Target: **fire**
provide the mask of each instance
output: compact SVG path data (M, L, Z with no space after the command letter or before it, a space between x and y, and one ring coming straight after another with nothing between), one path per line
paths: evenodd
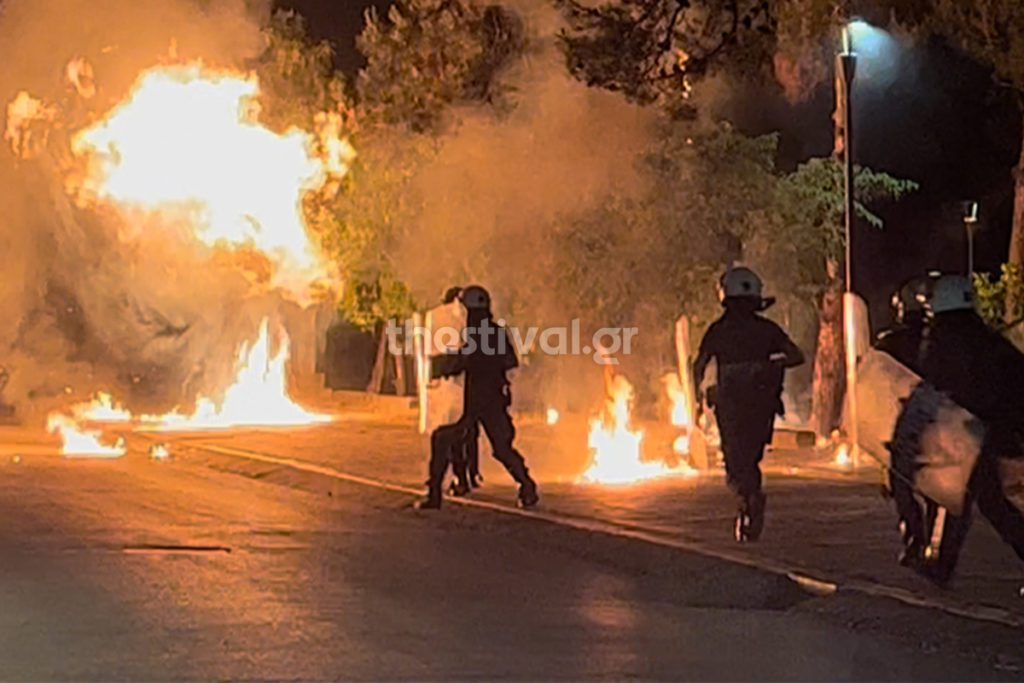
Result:
M47 426L48 431L59 436L62 442L62 454L69 457L84 456L116 458L125 455L126 449L123 438L119 438L113 446L104 444L100 440L101 434L97 431L83 429L75 419L59 413L49 415Z
M71 409L76 420L80 421L104 422L108 423L119 422L129 422L133 419L130 411L115 403L111 395L105 392L99 392L91 403L80 404Z
M355 152L341 136L340 116L326 114L319 118L318 135L292 128L281 135L259 124L259 82L255 75L214 70L197 63L155 67L141 74L126 99L96 123L74 135L71 145L73 153L85 162L84 175L70 183L80 202L109 202L131 218L158 217L162 222L185 225L195 238L210 246L257 248L275 263L274 285L295 289L304 287L327 273L317 248L309 240L302 202L307 193L321 190L330 180L344 175ZM79 63L73 73L81 79L85 72Z
M261 325L258 340L250 347L246 344L239 350L237 379L226 391L222 400L218 402L203 396L197 402L195 412L186 416L176 411L162 416L144 416L142 421L155 424L161 430L195 430L218 429L242 426L292 426L329 422L332 417L309 412L291 400L288 394L286 366L289 355L288 339L284 336L276 355L271 355L268 320L264 320Z
M26 91L20 91L8 105L4 139L8 141L15 155L21 158L31 158L37 155L45 145L48 137L49 126L57 116L56 108L45 104L40 100L33 97Z
M678 375L673 372L665 375L662 380L671 406L670 421L673 426L689 430L693 425L693 416L694 412L691 397L684 389Z
M92 400L72 407L68 413L52 413L48 419L48 431L61 435L64 455L91 455L113 457L125 455L123 439L111 447L100 442L101 432L82 426L88 423L140 422L147 430L168 431L205 430L247 426L295 426L330 422L331 417L310 412L295 403L288 395L286 366L289 356L288 337L283 337L276 355L271 353L269 322L263 320L256 343L243 345L239 352L236 381L226 390L222 400L216 401L208 397L200 397L193 412L187 415L176 410L164 415L143 415L137 418L114 401L109 394L101 392ZM166 444L156 444L150 450L150 457L158 460L170 457Z
M615 373L607 381L608 397L602 416L591 421L588 444L592 454L592 460L589 467L582 477L585 482L608 484L623 484L669 476L692 476L698 473L684 461L673 467L663 462L644 461L642 457L643 431L634 428L631 424L631 412L634 393L632 386L624 376Z
M559 411L555 408L549 407L546 412L546 423L550 426L556 425L559 421L560 417Z
M837 466L845 468L851 466L852 460L849 443L844 442L839 444L838 448L837 448L834 462Z

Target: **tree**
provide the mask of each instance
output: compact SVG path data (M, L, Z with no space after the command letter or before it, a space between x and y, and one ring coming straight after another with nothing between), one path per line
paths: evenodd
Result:
M637 102L661 104L674 116L693 117L697 110L691 92L705 75L719 73L739 80L771 71L801 82L813 78L815 86L829 70L813 68L821 63L821 36L837 27L835 2L828 0L719 1L715 0L619 0L596 7L572 0L557 0L570 22L561 39L570 71L589 84L621 92ZM843 189L841 168L832 160L814 159L783 179L775 175L772 153L766 159L755 154L746 159L762 159L760 166L740 180L741 186L757 178L760 183L748 185L755 196L762 195L761 206L733 202L730 182L719 182L713 166L709 177L715 185L703 200L718 204L726 216L739 212L743 217L729 219L744 259L759 264L778 290L812 296L816 302L818 326L813 394L815 430L826 436L839 422L843 391L841 267L843 244ZM879 220L864 207L882 197L897 198L915 185L863 169L857 173L858 214L876 224ZM790 312L798 307L799 296L782 304ZM717 149L723 161L731 158L726 149Z
M407 127L416 132L436 132L442 123L444 113L452 106L469 103L485 103L499 109L511 107L511 91L498 78L509 64L522 53L525 43L523 28L516 14L497 4L485 4L469 0L402 0L393 4L384 19L372 8L368 11L366 27L356 41L368 62L357 78L357 86L361 107L368 116L381 123Z
M618 0L596 5L578 0L554 0L569 24L561 33L560 40L570 73L590 85L618 92L639 103L659 102L676 116L692 116L696 111L689 100L693 83L709 73L721 71L748 76L762 73L769 62L774 30L773 3L768 0Z
M843 346L842 273L841 263L845 252L843 171L841 165L832 159L812 159L785 177L778 186L770 211L751 243L750 258L759 265L781 291L795 292L800 300L809 296L815 301L819 320L813 378L812 427L819 436L827 436L840 424L845 379ZM896 179L885 173L859 168L855 170L856 210L860 219L877 228L883 227L882 219L868 208L879 201L896 200L918 187L912 181Z
M279 11L273 15L270 25L263 31L264 49L256 63L256 69L264 96L261 101L261 121L268 125L284 128L295 126L307 130L316 130L319 116L326 112L336 112L350 118L350 99L346 81L333 67L333 49L326 41L314 42L308 36L305 23L300 15L289 11Z

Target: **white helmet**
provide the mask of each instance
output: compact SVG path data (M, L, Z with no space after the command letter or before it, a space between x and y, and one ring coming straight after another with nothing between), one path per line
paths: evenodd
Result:
M934 314L956 311L973 310L974 306L973 299L973 288L967 277L960 275L942 275L935 283L929 303L930 310Z
M745 267L729 268L721 278L719 292L721 299L740 297L761 298L763 290L762 280L751 270Z

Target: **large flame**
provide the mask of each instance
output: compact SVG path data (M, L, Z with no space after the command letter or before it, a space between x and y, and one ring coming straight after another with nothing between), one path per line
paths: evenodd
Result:
M592 454L592 459L589 467L582 477L585 482L608 484L624 484L669 476L692 476L698 473L682 459L675 467L659 461L645 461L642 456L643 431L634 428L631 423L631 412L634 392L632 386L622 374L615 374L607 380L608 397L602 415L591 421L588 444Z
M164 415L144 415L136 417L122 407L108 394L100 392L91 401L73 406L67 413L52 413L48 419L48 429L62 438L62 453L69 455L116 457L125 454L123 439L112 445L102 443L101 432L87 425L98 423L140 423L144 429L164 431L205 430L249 426L295 426L329 422L332 417L307 411L288 396L286 367L289 356L288 338L283 336L277 353L272 355L268 320L263 320L256 343L243 345L239 352L236 379L219 401L206 397L199 397L194 412L186 414L176 410ZM168 457L166 446L160 445L150 452L154 460Z
M71 150L87 162L83 177L74 179L72 188L82 201L108 201L129 214L158 215L161 220L181 223L205 244L256 248L275 263L274 284L288 288L301 288L325 274L325 265L309 238L302 205L305 194L322 189L328 181L345 173L354 151L341 137L340 117L326 114L318 118L320 129L316 135L295 128L280 135L258 123L259 80L253 75L220 71L193 64L156 67L142 74L125 100L95 124L75 134Z
M162 416L144 416L143 421L168 430L194 430L217 429L244 426L288 426L312 424L331 421L330 417L309 412L294 402L288 395L286 366L289 355L288 337L283 337L277 355L271 355L268 320L261 324L258 340L250 347L246 344L239 350L237 378L219 402L203 396L197 402L195 411L190 415L184 415L176 411Z

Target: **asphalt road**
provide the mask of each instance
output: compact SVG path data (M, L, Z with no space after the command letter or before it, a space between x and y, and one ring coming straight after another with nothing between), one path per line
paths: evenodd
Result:
M692 553L483 510L451 507L439 514L411 510L409 496L335 480L310 487L272 467L240 466L182 455L169 462L150 462L139 449L115 461L69 461L25 448L17 460L7 450L0 464L0 680L418 679L537 679L626 678L716 680L976 680L1020 677L998 654L1020 634L857 595L813 596L783 577Z

